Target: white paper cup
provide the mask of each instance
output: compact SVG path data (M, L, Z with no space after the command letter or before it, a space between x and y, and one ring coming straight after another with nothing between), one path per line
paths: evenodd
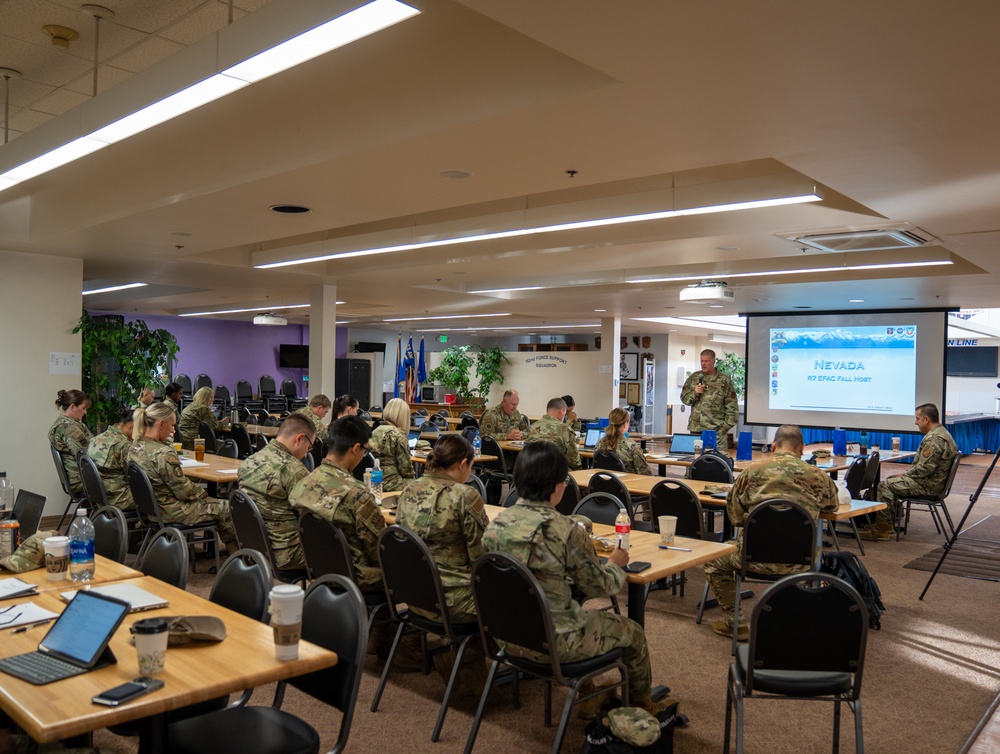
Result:
M703 442L700 438L694 441L694 451L695 455L701 455L703 451Z
M53 536L45 539L43 543L45 555L45 562L48 580L54 581L69 579L70 551L70 542L68 536Z
M658 516L658 522L661 540L663 544L669 545L674 543L678 518L671 515Z
M270 600L269 609L274 636L276 659L281 660L297 659L301 630L304 592L301 587L294 585L280 585L272 588L269 594Z
M901 438L896 436L891 438L892 447L892 451L897 453L900 449L901 445Z
M136 648L139 673L142 677L161 673L164 668L169 634L167 621L162 618L149 618L134 622L132 630Z

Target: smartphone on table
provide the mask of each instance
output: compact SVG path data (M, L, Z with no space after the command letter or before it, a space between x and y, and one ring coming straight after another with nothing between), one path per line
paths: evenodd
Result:
M121 685L100 693L92 698L92 703L115 707L125 703L143 695L159 689L165 685L163 680L147 677L141 677Z

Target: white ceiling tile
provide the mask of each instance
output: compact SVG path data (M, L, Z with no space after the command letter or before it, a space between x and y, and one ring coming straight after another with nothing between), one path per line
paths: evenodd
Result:
M90 99L89 93L76 92L65 89L58 89L40 99L32 105L33 109L52 115L59 115Z
M171 56L184 48L181 44L154 36L149 37L126 52L116 57L113 61L115 67L133 73L137 73Z

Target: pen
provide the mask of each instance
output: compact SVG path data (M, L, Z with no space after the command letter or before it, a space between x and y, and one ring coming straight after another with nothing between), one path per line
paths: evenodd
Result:
M659 549L672 550L676 551L689 552L693 551L689 548L685 548L663 545L659 545Z
M45 620L30 624L16 628L11 631L12 634L16 634L25 632L31 628L38 626L44 625L51 622L51 619L47 619Z

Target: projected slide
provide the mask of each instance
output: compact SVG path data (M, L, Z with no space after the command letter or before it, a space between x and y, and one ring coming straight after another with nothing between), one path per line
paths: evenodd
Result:
M911 323L870 326L770 328L770 373L769 408L775 410L820 411L828 412L912 415L915 404L917 326Z

